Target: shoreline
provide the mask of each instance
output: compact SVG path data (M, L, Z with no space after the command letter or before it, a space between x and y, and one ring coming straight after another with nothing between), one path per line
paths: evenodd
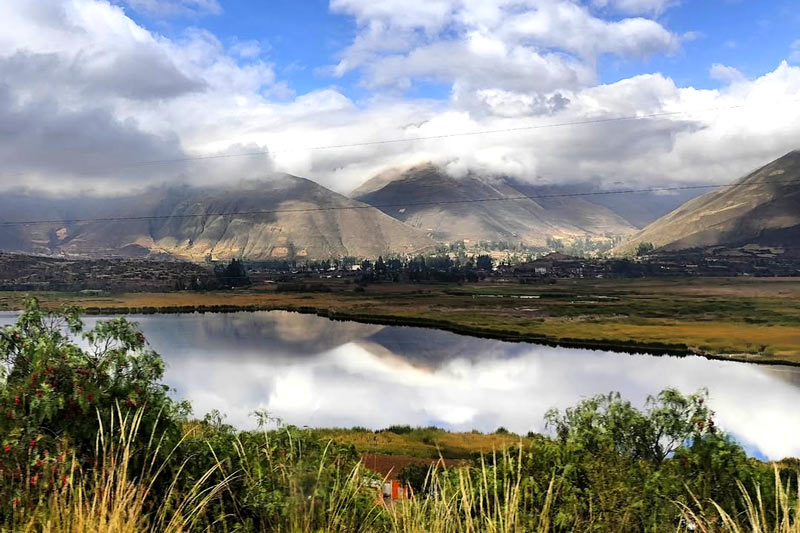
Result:
M253 304L249 305L209 305L156 307L152 306L134 307L82 307L82 313L88 316L182 314L228 313L270 311L282 311L319 316L331 320L399 327L413 327L438 330L472 337L498 340L505 342L534 344L542 346L611 351L633 355L642 354L656 356L689 357L702 357L706 359L769 366L782 366L800 368L800 361L760 358L756 355L732 355L716 354L692 349L683 344L649 343L644 342L595 339L554 338L543 335L524 333L486 327L476 327L443 320L386 315L370 315L310 306L298 306Z
M539 285L498 283L477 283L473 285L385 283L359 287L341 280L309 280L303 290L278 291L276 286L255 285L248 288L224 291L116 292L93 294L70 292L0 292L0 309L21 309L25 297L36 296L45 310L73 306L88 315L211 313L283 310L332 319L382 325L430 328L468 336L552 346L658 355L699 356L709 359L767 365L800 366L800 279L693 278L689 279L594 280L564 280L554 284Z

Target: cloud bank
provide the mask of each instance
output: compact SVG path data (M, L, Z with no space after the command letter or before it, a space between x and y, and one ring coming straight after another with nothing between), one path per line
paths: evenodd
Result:
M357 29L351 42L318 71L319 89L296 94L289 80L281 78L257 42L237 42L229 47L208 31L193 27L170 39L137 23L125 11L131 9L162 17L191 13L213 15L223 10L215 0L129 1L121 5L102 0L44 0L0 4L0 18L6 22L0 37L0 154L4 162L0 187L6 189L25 185L60 191L121 191L161 182L225 183L262 176L278 170L308 177L345 193L383 169L431 160L457 174L472 170L547 182L601 181L609 186L725 182L794 148L800 135L800 73L795 50L787 50L787 60L759 78L748 79L733 67L709 64L709 77L719 81L717 90L683 87L658 72L647 73L610 83L600 82L597 65L604 58L646 65L648 57L680 55L687 42L664 24L662 15L677 3L669 0L403 0L330 0L331 11L353 18ZM652 118L428 140L413 139L463 132L505 129L677 112L686 113ZM367 96L355 101L336 85L344 76L355 77ZM417 87L439 86L450 96L436 99L417 96ZM408 142L340 148L329 147L384 139L404 139ZM255 153L260 155L186 161L186 158Z

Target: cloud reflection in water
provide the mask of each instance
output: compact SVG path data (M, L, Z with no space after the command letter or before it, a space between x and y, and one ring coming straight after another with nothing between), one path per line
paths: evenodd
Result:
M261 407L295 425L381 428L394 424L435 425L456 430L492 431L501 425L515 432L544 431L543 414L552 407L566 408L589 396L616 390L640 407L648 395L672 386L687 394L708 387L719 425L736 436L749 450L773 459L800 455L800 368L766 367L691 357L679 358L536 346L465 337L433 330L366 325L282 312L148 316L136 317L152 345L168 362L166 381L175 388L179 397L190 400L198 417L215 408L228 415L228 421L241 428L252 427L256 421L249 414Z

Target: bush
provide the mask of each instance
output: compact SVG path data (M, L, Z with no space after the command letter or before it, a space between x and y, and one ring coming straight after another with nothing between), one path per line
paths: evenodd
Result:
M390 432L399 435L408 434L413 432L415 429L408 425L393 425L386 428L378 431L383 432Z
M352 446L340 445L319 437L312 432L285 425L276 430L240 432L221 422L221 418L212 416L194 425L191 435L182 446L181 456L192 458L186 465L181 492L189 490L189 484L200 478L210 465L220 464L219 470L209 481L219 482L228 479L226 491L209 507L207 519L209 530L214 530L214 520L224 516L226 527L233 531L336 531L381 530L379 526L367 527L380 521L376 497L377 489L370 484L378 479L362 468L359 455Z
M422 495L427 485L429 478L435 472L433 465L421 463L412 463L403 468L399 473L398 478L404 485L409 485L416 495Z
M159 355L147 348L144 337L134 324L122 318L101 322L86 332L76 310L69 309L53 314L42 311L36 299L28 299L16 324L0 330L0 467L0 505L22 497L15 481L27 477L37 489L30 498L54 488L66 473L67 452L77 457L78 464L91 463L95 455L96 436L102 419L109 420L113 412L123 413L147 406L140 423L139 438L146 440L157 430L167 442L176 442L180 437L180 423L189 411L188 405L174 402L167 395L168 388L160 383L165 368ZM83 348L71 340L70 335L80 337L89 348Z

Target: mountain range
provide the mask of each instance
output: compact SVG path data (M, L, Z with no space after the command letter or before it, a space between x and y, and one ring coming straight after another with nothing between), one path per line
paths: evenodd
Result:
M645 194L607 194L595 184L542 185L505 177L488 177L472 173L456 178L431 163L386 171L366 181L347 197L304 178L281 174L264 180L241 182L233 185L160 187L122 196L60 198L34 193L5 193L0 196L0 250L72 257L168 257L191 260L241 258L252 260L317 259L346 256L367 257L395 254L414 254L432 250L437 244L463 240L469 243L484 241L546 247L550 238L565 239L628 237L613 253L629 255L643 242L667 250L724 245L800 246L800 152L794 151L729 185L679 205L690 193L671 195ZM3 221L48 221L34 224L7 224Z
M485 178L472 174L462 177L453 177L430 163L406 169L395 169L379 174L356 189L351 196L357 200L377 207L387 214L413 227L424 231L435 240L446 242L464 240L468 242L487 241L500 241L545 246L549 237L563 238L632 235L637 228L607 207L591 202L584 197L574 196L555 187L535 186L507 178ZM486 199L513 198L505 201L486 201Z
M795 248L800 247L800 151L793 151L745 176L729 186L724 186L691 200L648 226L613 251L618 254L630 254L642 243L651 243L656 248L666 251L717 246L733 247L750 245L773 246Z
M329 190L309 180L288 175L279 175L268 180L245 182L229 187L191 187L155 188L135 195L94 199L62 199L24 195L3 195L0 199L0 212L5 220L53 220L46 224L0 226L0 249L23 252L95 257L112 255L133 256L166 255L187 260L202 260L210 254L217 259L240 257L255 260L338 257L343 256L371 257L391 253L417 253L433 246L434 242L423 232L410 227L376 209Z

